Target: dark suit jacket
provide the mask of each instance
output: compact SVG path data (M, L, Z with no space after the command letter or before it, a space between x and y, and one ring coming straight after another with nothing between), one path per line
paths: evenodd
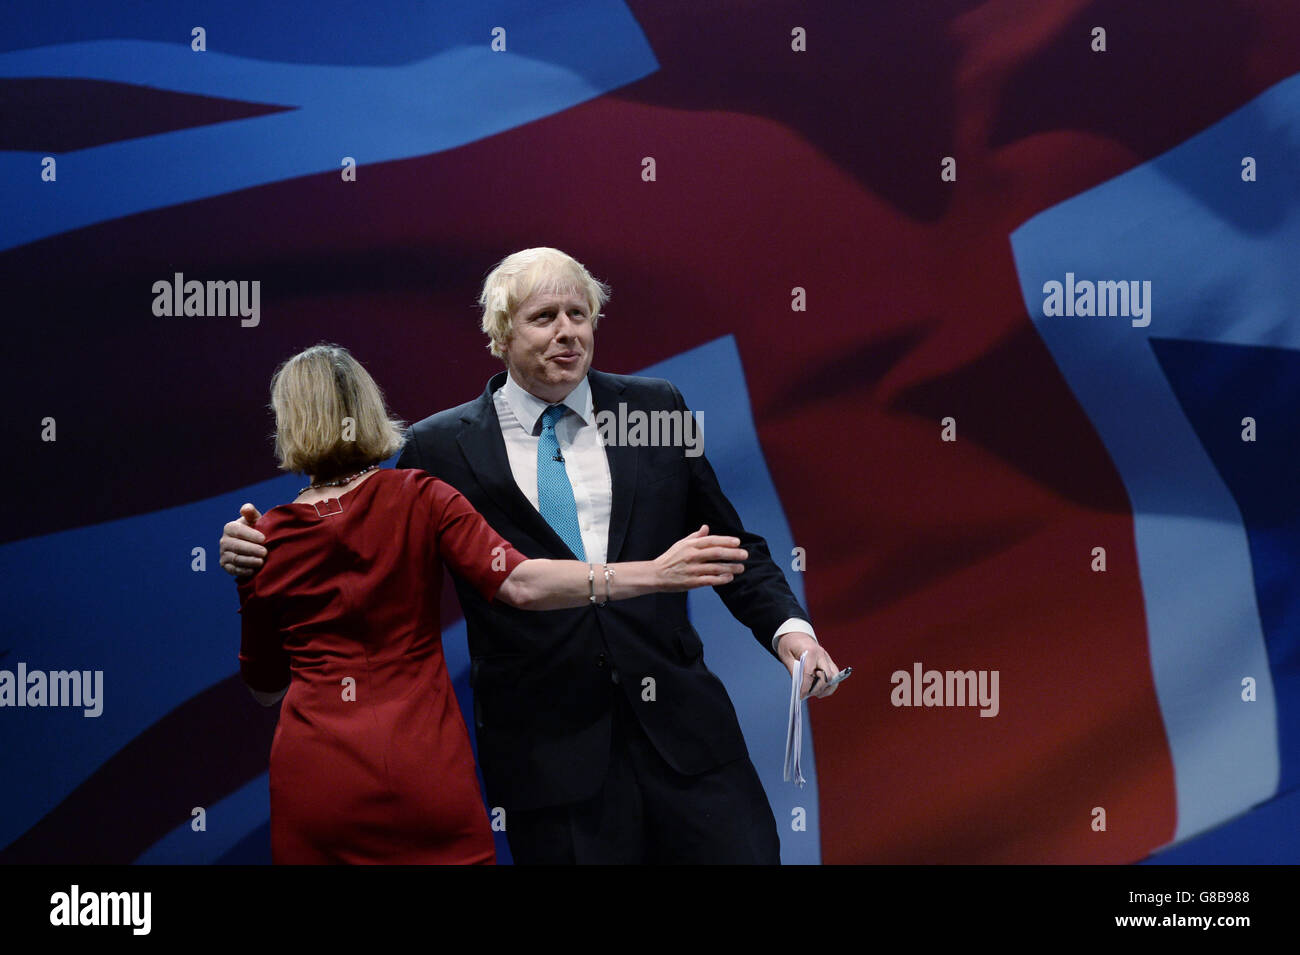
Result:
M696 775L748 754L733 706L720 680L703 664L701 639L688 621L686 593L658 594L570 610L531 612L484 600L473 586L454 580L467 624L479 759L491 803L514 810L572 803L594 795L606 776L615 693L625 693L650 740L674 770ZM749 553L745 574L716 590L733 615L749 628L767 653L777 628L789 617L807 618L760 537L746 531L704 456L687 457L683 448L608 446L612 496L608 562L651 560L703 523L714 533L738 536ZM500 534L530 558L575 559L573 554L518 488L511 471L492 395L506 381L504 372L492 378L480 398L412 425L397 468L422 468L459 490ZM684 400L673 384L663 380L591 372L588 376L595 410L637 409L686 411ZM654 701L643 700L643 678L654 678Z

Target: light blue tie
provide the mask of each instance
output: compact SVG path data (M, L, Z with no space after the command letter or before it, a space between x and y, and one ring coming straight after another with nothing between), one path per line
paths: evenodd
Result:
M539 439L537 460L538 482L538 506L541 514L578 559L585 561L586 557L577 516L576 502L559 447L555 426L566 410L563 405L554 405L547 408L542 417L543 428Z

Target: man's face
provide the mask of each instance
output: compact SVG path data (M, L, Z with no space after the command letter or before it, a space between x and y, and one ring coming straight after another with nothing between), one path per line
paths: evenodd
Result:
M576 288L562 291L536 292L518 306L512 318L512 335L504 346L506 363L517 383L536 397L551 403L560 401L585 377L591 364L594 345L594 335L589 307L585 297Z

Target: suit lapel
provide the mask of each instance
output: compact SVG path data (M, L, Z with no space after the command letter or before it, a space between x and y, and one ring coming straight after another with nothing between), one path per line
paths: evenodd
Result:
M513 476L492 394L504 381L506 373L501 373L490 380L484 393L462 417L463 426L458 436L458 442L472 472L489 497L526 533L545 546L549 556L559 559L576 559L568 547L521 491Z
M613 443L606 444L605 449L611 477L611 511L606 561L617 562L625 538L634 501L637 472L637 448ZM620 397L624 387L622 383L603 373L594 370L588 373L594 411L598 413L605 411L617 416Z

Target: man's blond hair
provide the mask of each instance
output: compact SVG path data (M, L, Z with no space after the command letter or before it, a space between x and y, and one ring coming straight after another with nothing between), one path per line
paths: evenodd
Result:
M609 298L610 290L608 286L594 278L580 262L562 251L547 247L537 247L516 252L506 257L494 267L485 280L478 302L482 309L481 328L489 337L488 348L494 356L504 359L504 350L512 332L512 319L518 306L536 292L577 291L587 302L593 329L597 326L601 310Z

